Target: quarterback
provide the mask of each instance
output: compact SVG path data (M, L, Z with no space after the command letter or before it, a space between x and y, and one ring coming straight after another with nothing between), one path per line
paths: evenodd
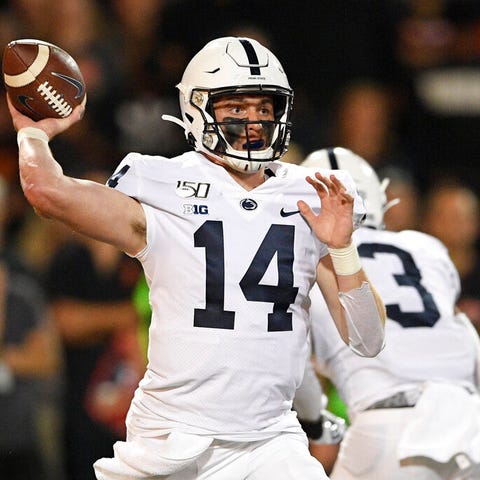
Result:
M127 441L114 444L114 458L99 459L94 466L98 480L169 478L173 479L326 479L323 467L308 453L307 440L291 407L294 394L301 381L308 349L310 288L317 281L342 339L361 355L375 356L384 345L384 305L362 269L351 234L366 213L349 173L305 168L280 162L290 139L293 93L278 58L253 39L228 37L209 42L189 63L178 86L182 119L166 117L182 126L191 150L173 159L131 153L124 158L105 186L65 176L49 149L48 141L81 118L81 106L67 119L46 119L35 123L9 106L18 135L20 175L25 196L40 215L58 220L78 232L116 246L142 263L150 291L152 312L146 373L134 396L127 419Z

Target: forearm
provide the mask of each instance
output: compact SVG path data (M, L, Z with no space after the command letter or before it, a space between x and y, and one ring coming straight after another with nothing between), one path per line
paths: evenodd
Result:
M357 248L353 242L348 247L340 249L335 249L329 248L329 253L332 261L332 265L336 275L339 292L348 292L354 289L362 287L363 283L369 283L371 291L377 307L383 325L385 324L386 314L383 302L375 288L371 283L362 267Z
M338 330L343 340L358 354L364 356L375 356L382 350L384 342L384 328L386 316L384 304L362 268L356 247L352 244L344 249L329 249L330 255L322 259L317 274L318 281ZM329 288L333 283L337 288Z
M384 327L385 321L385 310L381 301L369 282L365 281L360 288L355 288L345 292L339 292L339 300L343 308L343 322L345 322L348 339L348 344L351 350L360 356L373 357L377 355L384 347L385 333Z
M54 198L54 194L57 186L61 183L63 176L63 171L61 167L54 159L48 144L48 136L42 130L35 128L30 127L21 130L18 136L19 158L19 170L21 186L28 201L36 210L40 214L44 216L51 216L52 212L51 210L52 206L58 203L58 199Z

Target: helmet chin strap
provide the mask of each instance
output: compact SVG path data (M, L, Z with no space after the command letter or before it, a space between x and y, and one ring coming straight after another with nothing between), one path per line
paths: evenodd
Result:
M233 158L227 155L213 154L214 157L221 161L225 165L227 165L234 170L241 173L248 174L253 174L266 167L271 161L250 161L245 159L241 159ZM212 155L210 152L209 155Z

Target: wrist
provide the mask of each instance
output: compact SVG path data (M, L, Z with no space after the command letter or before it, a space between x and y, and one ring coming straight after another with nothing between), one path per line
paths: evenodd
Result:
M361 270L362 266L356 245L352 242L349 246L341 248L333 248L327 247L332 261L335 272L338 275L352 275Z
M34 127L25 127L18 130L17 135L17 143L19 146L22 141L27 138L32 139L36 139L48 144L49 138L47 134L41 129Z

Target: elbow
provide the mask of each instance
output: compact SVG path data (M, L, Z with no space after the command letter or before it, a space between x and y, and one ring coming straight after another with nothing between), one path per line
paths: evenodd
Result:
M55 208L59 208L62 181L63 173L60 167L51 169L45 168L37 163L35 157L22 153L19 164L20 170L20 180L22 189L25 197L29 203L40 216L51 216Z
M366 341L357 342L353 342L351 338L349 340L348 345L351 350L358 355L362 357L371 358L375 357L384 349L385 345L385 339L384 330L382 327L382 331L373 336Z
M377 298L372 291L368 282L363 282L362 287L346 292L339 292L339 298L340 302L344 309L346 325L348 334L348 344L351 350L361 356L368 357L374 357L380 353L384 347L385 337L385 310L382 303L379 305Z
M24 194L27 200L34 210L39 216L48 218L52 216L53 207L55 203L53 199L54 196L52 190L33 183L27 184L24 182L22 182L22 186Z
M38 183L32 182L28 182L22 179L22 187L25 197L32 207L39 211L42 211L42 206L45 205L47 195L44 188L41 187Z

